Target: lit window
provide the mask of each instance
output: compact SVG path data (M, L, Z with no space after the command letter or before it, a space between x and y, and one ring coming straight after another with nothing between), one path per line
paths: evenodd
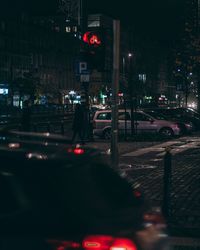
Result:
M138 76L140 81L145 82L146 82L146 74L139 74Z
M60 29L57 25L55 28L56 33L57 32L61 31L60 30Z
M69 32L67 33L71 32L71 27L67 26L66 27L66 32Z
M73 32L77 32L77 26L74 26L73 28Z
M100 27L100 21L98 20L93 21L95 20L91 21L88 21L88 27Z

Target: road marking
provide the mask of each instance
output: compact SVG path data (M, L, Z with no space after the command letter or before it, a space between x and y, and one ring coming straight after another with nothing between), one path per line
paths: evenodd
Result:
M127 165L123 164L119 164L120 169L126 171L138 170L149 169L154 169L158 167L158 166L151 165L147 164L125 164Z
M189 149L190 148L199 148L199 146L197 144L200 142L190 142L192 143L188 143L171 149L173 150L170 151L172 155L174 155L185 151ZM163 152L161 153L156 155L156 157L164 156L165 152Z
M171 148L172 148L170 152L174 155L185 151L189 149L190 148L200 148L199 142L199 138L195 138L197 139L196 141L192 138L189 142L185 141L185 142L182 140L170 141L149 147L136 150L122 155L122 156L127 157L134 157L139 156L152 152L158 152L155 157L163 157L165 153L165 148L171 146ZM159 161L159 159L154 159L154 161ZM180 143L183 145L177 145L177 143L180 144ZM186 144L183 144L184 143Z
M156 162L164 160L161 158L156 158L154 159L149 160L155 162Z

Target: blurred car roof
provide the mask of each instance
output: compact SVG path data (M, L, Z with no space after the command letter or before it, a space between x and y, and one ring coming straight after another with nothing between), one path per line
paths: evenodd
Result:
M0 242L3 246L3 250L20 249L88 249L82 247L81 242L86 236L99 235L107 239L108 236L117 237L128 237L124 243L126 247L127 240L134 240L134 236L138 231L137 238L144 244L153 233L147 234L150 223L155 229L156 240L151 244L165 246L166 244L160 236L165 227L165 223L159 215L155 218L154 213L149 218L150 207L143 198L140 190L134 189L133 185L122 172L121 174L110 166L107 156L99 150L85 146L67 144L67 142L58 143L57 140L62 138L48 134L25 133L19 132L7 132L7 134L0 133L0 157L1 161L0 170L0 197L1 201L0 212ZM54 242L61 244L61 248L54 246ZM141 249L142 243L137 242L138 246L137 249ZM69 243L69 247L63 248L63 244ZM148 245L148 249L158 249L153 247ZM140 234L141 230L146 234ZM74 245L74 241L79 243ZM129 249L136 249L133 241L134 248Z
M73 158L77 163L80 158L86 158L91 161L93 156L97 157L103 155L103 152L97 149L85 146L83 147L79 144L71 145L71 140L67 137L60 135L58 135L47 133L22 132L18 131L0 131L0 146L1 144L0 153L2 158L4 153L7 158L9 154L13 157L15 155L20 157L24 157L24 159L28 158L42 159L47 161L55 159L58 160L71 161ZM106 155L103 156L106 158Z

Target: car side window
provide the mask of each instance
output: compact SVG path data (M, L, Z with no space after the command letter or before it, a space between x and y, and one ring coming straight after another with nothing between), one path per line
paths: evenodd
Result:
M134 119L138 121L149 121L150 119L151 118L141 113L134 113Z
M100 113L97 117L98 120L111 120L111 113L110 112L106 112L104 113Z
M124 112L119 112L118 117L119 120L130 120L130 115L127 111L126 113Z

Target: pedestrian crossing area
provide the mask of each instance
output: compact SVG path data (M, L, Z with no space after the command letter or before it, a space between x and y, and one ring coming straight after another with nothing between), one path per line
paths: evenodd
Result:
M171 154L174 155L181 153L183 153L188 150L191 149L200 149L200 138L198 137L189 138L188 140L188 137L183 137L183 138L175 140L169 141L149 147L139 149L120 155L123 157L139 157L151 154L153 154L154 157L153 157L152 161L158 161L162 160L164 155L165 155L167 149L170 149Z

